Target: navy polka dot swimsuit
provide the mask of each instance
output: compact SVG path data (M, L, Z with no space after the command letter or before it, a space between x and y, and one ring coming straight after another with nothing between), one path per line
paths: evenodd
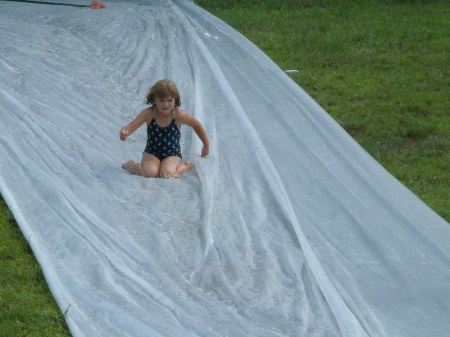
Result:
M182 158L180 144L181 132L177 126L174 113L174 117L171 122L167 127L162 127L157 124L156 121L155 115L153 115L152 122L148 124L147 129L147 142L146 147L144 151L153 155L157 157L161 161L170 156L176 156Z

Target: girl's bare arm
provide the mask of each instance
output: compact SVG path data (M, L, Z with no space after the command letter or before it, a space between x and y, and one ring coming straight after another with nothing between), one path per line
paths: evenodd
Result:
M146 108L139 113L134 120L120 130L120 134L119 135L121 140L125 142L126 138L139 128L140 126L148 120L149 112L150 114L150 109Z
M207 156L209 153L209 141L205 131L201 123L195 118L184 110L178 109L177 114L177 119L180 124L185 124L192 127L197 135L203 143L203 147L201 155L203 157Z

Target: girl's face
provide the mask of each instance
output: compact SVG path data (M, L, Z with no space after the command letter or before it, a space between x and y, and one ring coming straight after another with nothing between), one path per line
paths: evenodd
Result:
M156 97L155 102L157 109L158 113L164 116L168 116L173 113L172 112L175 106L175 98L169 96L164 98L158 97Z

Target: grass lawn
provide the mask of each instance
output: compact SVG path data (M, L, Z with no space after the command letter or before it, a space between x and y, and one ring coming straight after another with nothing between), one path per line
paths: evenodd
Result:
M24 238L11 213L2 199L0 199L0 337L20 337L25 336L29 337L46 336L51 337L70 336L63 317L56 303L49 290L42 273L27 242Z
M448 203L449 165L449 45L450 18L446 1L333 0L197 0L196 2L234 27L257 45L284 69L299 69L298 73L291 74L292 78L338 121L364 148L395 176L439 214L448 221L450 217ZM0 199L0 337L39 336L57 337L70 336L61 314L47 287L41 271L11 214L2 199Z
M298 73L289 75L330 114L382 165L433 209L448 221L450 217L449 199L450 127L449 80L450 18L447 1L339 0L246 0L197 0L196 2L235 28L258 46L283 69L299 69Z

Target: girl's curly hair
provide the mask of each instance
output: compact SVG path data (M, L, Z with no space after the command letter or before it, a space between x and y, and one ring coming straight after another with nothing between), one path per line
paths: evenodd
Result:
M146 104L154 104L156 98L164 98L171 97L175 99L175 106L178 107L181 105L180 95L176 86L174 82L170 80L165 79L157 82L152 86L149 92L146 97Z

